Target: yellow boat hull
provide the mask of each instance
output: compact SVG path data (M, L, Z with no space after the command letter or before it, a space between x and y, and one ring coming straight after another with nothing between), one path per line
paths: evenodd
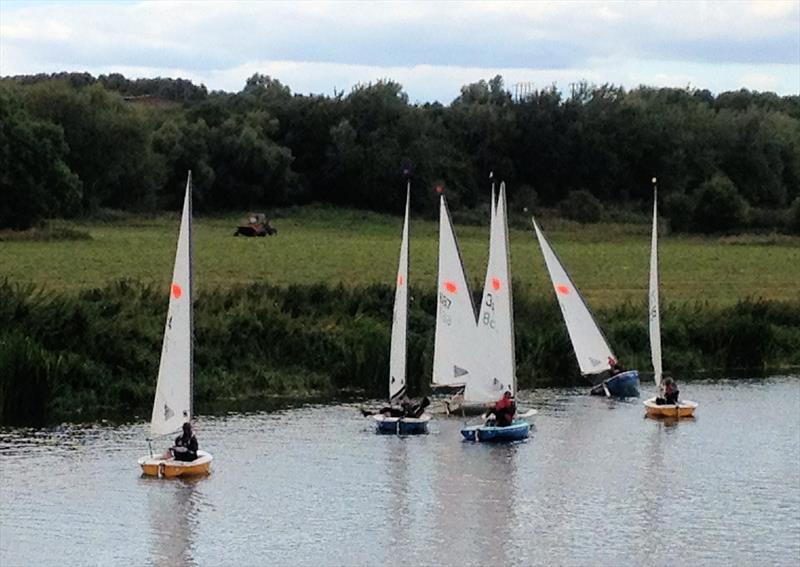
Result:
M677 404L666 404L660 405L656 403L656 397L644 401L647 416L655 418L689 418L694 416L694 412L698 405L696 402L688 401L682 401Z
M139 459L138 462L142 469L143 475L161 478L171 478L204 475L209 474L211 463L213 459L212 455L204 451L198 451L198 458L190 462L179 461L172 459L165 459L158 457L147 456Z

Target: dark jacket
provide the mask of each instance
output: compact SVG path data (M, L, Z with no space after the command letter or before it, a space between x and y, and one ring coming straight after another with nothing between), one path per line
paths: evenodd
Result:
M188 439L185 435L178 436L175 440L174 449L173 453L174 453L176 460L187 461L192 461L197 459L198 443L196 438L193 433Z

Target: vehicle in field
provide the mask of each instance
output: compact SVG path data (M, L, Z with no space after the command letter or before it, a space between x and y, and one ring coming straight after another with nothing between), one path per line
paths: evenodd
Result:
M277 230L271 224L264 213L249 213L234 233L234 236L263 237L277 234Z

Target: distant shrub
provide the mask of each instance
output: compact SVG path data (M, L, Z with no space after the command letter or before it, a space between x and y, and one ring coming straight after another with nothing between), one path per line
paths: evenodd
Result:
M748 218L748 228L761 231L766 230L774 230L787 227L788 222L787 217L788 211L781 209L758 208L754 207L749 209Z
M689 195L681 193L669 193L664 200L664 213L668 218L671 231L676 232L687 232L690 230L694 213L694 203Z
M614 207L612 208L606 208L602 216L602 222L630 225L645 225L649 227L652 219L652 211L644 212L628 207Z
M600 222L603 212L603 205L598 199L586 190L578 190L576 191L571 191L566 198L560 204L559 208L562 215L567 218L584 224Z
M489 226L490 216L488 207L479 207L474 209L463 209L451 211L451 215L452 221L456 224L468 226Z
M696 204L693 217L692 228L696 231L706 233L724 232L743 227L746 222L747 206L733 182L725 175L721 173L717 173L709 180L699 186L696 196Z
M538 195L532 186L526 184L522 184L511 193L509 195L509 207L516 212L531 213L538 204Z

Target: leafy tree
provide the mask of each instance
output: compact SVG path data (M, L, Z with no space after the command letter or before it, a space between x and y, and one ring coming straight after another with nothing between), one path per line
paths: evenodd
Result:
M81 196L81 182L64 161L68 148L64 142L63 133L57 126L31 117L13 94L0 89L0 228L26 229L43 217L53 215L67 216L75 213Z
M0 85L16 95L32 120L62 132L65 148L55 157L39 156L54 163L59 160L81 181L82 208L115 207L135 210L179 207L187 168L194 172L198 207L210 210L320 201L379 210L401 211L404 197L402 170L410 166L415 186L412 207L435 216L435 184L445 185L451 207L484 208L488 200L489 172L507 182L510 202L521 202L530 193L544 206L555 207L577 188L587 193L562 205L574 217L578 198L593 209L580 218L596 218L597 205L617 211L647 212L650 202L649 179L655 175L668 190L664 210L675 230L713 230L697 216L706 214L699 203L713 198L705 185L720 175L733 184L733 219L723 220L724 230L744 225L738 204L751 211L750 227L787 226L789 207L800 195L800 97L742 90L715 96L707 90L641 87L628 91L618 86L577 83L566 96L553 85L514 100L499 76L465 85L451 104L411 104L401 85L388 79L355 87L349 94L298 96L274 77L254 73L238 93L211 92L184 79L129 79L114 73L96 78L86 73L56 73L0 79ZM170 100L173 104L138 104L141 95Z
M209 194L209 205L218 209L279 205L284 203L289 185L293 182L293 174L291 170L292 156L289 149L275 142L271 137L277 130L278 122L265 111L255 111L232 117L209 132L209 163L215 173L215 180Z
M58 125L63 129L65 140L70 150L65 161L83 182L83 206L89 210L100 206L113 208L144 209L154 206L156 188L162 184L163 169L153 154L151 144L151 131L142 113L124 103L120 97L110 93L98 84L76 90L61 82L49 82L33 85L26 95L26 105L35 116Z
M190 124L182 114L163 122L153 135L153 151L163 159L166 174L164 187L160 193L159 207L170 210L179 210L183 199L187 171L192 170L193 176L194 205L199 209L205 208L205 203L217 176L209 163L210 158L208 144L210 136L209 129L204 120L200 119Z
M560 205L561 214L567 218L583 223L594 223L600 221L603 211L603 206L599 200L586 190L571 191L565 200Z
M688 195L681 193L669 193L664 200L664 212L669 220L670 227L673 232L686 232L690 230L694 216L694 204L692 200Z
M746 201L739 195L733 182L724 174L718 173L699 187L696 197L696 205L693 220L693 227L696 231L708 233L721 232L742 227L746 220Z

